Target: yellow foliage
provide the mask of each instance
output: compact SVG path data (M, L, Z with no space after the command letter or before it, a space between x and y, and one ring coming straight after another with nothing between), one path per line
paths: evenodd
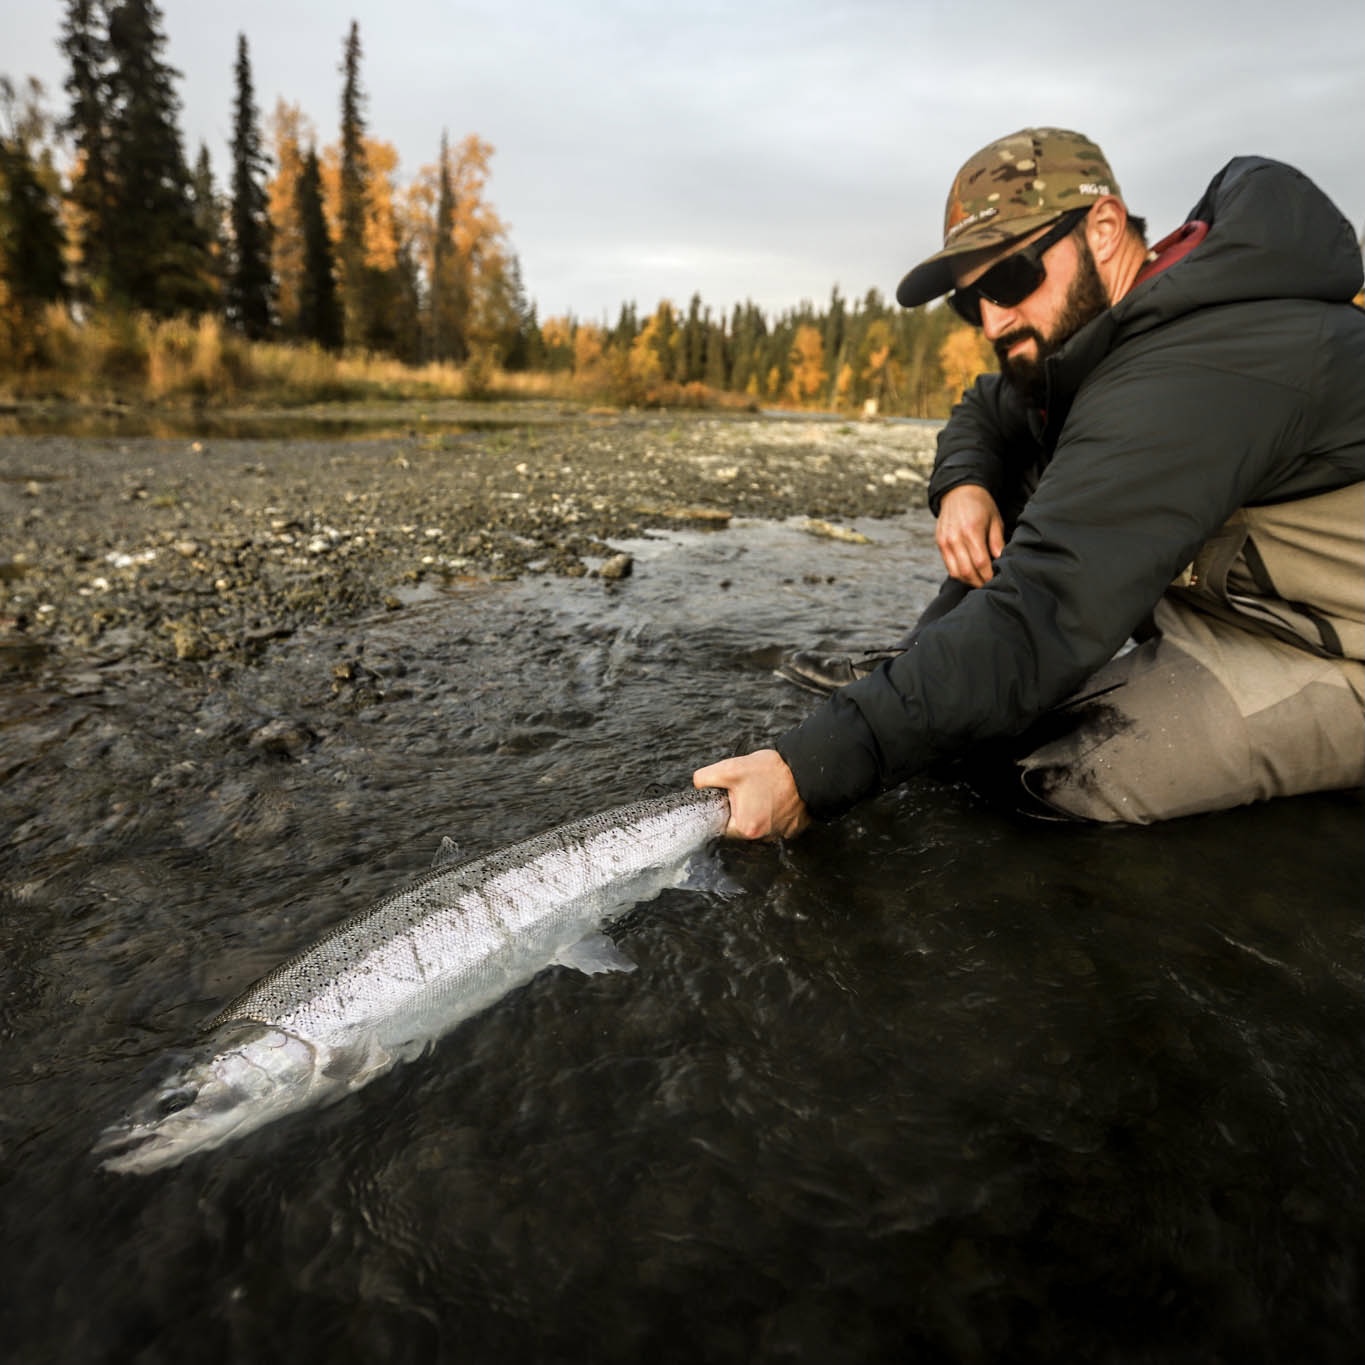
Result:
M486 196L493 145L472 134L447 151L445 168L454 201L449 243L453 250L445 256L446 287L466 302L467 314L462 322L472 343L491 347L499 332L506 329L508 300L503 286L512 255L506 241L506 228ZM410 239L417 243L420 259L430 267L435 258L441 167L439 162L422 166L407 191L401 206L402 223ZM546 344L570 345L570 336L560 342Z
M588 372L601 362L605 348L606 336L602 327L589 324L583 324L578 327L574 337L574 356L573 369L575 374L581 375Z
M792 373L786 392L798 407L816 396L829 378L824 365L823 342L819 329L810 324L802 324L797 330L790 355Z
M363 140L363 156L366 169L366 194L364 220L364 265L378 271L389 271L396 265L401 242L399 209L395 178L398 166L398 153L392 143L366 136ZM324 211L333 245L339 248L341 225L341 158L338 144L328 144L320 155L320 174Z
M632 342L628 360L629 375L646 390L659 384L663 378L663 365L658 349L661 337L660 316L666 305L660 304L660 311L650 317Z
M281 320L287 331L297 324L304 267L304 241L297 201L297 185L303 169L304 145L316 141L313 127L298 105L291 104L280 98L270 119L270 133L276 169L267 184L268 212L272 228L271 255L277 286L277 305Z
M574 325L572 319L566 316L546 318L540 326L541 334L546 347L551 350L570 347L573 340Z
M974 381L979 374L992 368L993 353L982 332L962 325L950 333L940 349L939 358L944 377L944 388L950 403L956 403L963 393Z

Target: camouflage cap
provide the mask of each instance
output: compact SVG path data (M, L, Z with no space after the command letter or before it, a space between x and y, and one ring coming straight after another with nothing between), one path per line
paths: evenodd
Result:
M1107 195L1121 196L1119 187L1100 148L1080 133L1055 128L1034 128L1019 131L989 144L966 162L956 176L945 209L944 248L910 271L900 282L896 295L900 305L912 307L948 293L954 286L950 262L952 257L1008 243L1054 221L1063 214Z

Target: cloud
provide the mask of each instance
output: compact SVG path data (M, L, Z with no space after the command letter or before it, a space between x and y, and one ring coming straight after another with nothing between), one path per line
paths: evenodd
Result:
M1289 160L1321 183L1359 229L1365 222L1365 189L1359 165L1361 34L1358 0L1249 0L1233 9L1160 0L1137 9L1108 10L1075 0L1028 8L995 0L956 5L918 0L697 1L683 9L642 0L522 0L515 7L487 0L358 0L343 14L305 0L238 0L232 7L163 0L170 59L181 71L187 151L206 141L221 179L226 169L236 32L247 33L262 110L281 96L303 106L326 141L336 135L341 45L351 13L360 22L371 131L397 145L405 175L434 160L443 127L455 140L473 131L496 146L490 190L542 312L613 317L627 298L648 307L665 295L682 304L696 290L717 311L750 297L770 311L826 298L836 282L850 298L875 287L888 294L905 268L938 245L943 201L956 166L985 141L1031 123L1080 127L1104 145L1130 203L1161 233L1176 224L1229 156L1253 151ZM60 96L59 6L12 6L4 61L12 76L34 72Z

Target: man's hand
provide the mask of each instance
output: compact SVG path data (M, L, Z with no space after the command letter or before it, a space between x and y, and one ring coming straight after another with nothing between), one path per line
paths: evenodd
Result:
M750 839L794 837L809 825L810 817L786 763L774 749L764 749L746 755L727 759L698 770L692 778L696 788L724 788L730 801L730 819L726 836Z
M1002 553L1005 543L1003 519L991 494L977 484L961 484L945 493L940 502L936 531L936 542L950 576L972 587L981 587L995 575L991 561Z

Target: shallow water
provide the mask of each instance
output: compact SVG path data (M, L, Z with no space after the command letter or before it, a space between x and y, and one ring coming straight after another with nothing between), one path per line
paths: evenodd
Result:
M334 922L426 867L443 834L473 855L592 810L684 784L696 764L759 742L802 717L808 699L770 679L771 664L793 643L883 644L931 595L938 575L927 513L861 526L873 547L816 540L794 526L748 525L637 542L635 576L458 587L357 627L301 635L225 681L181 683L131 664L0 680L0 1153L0 1335L6 1361L1241 1361L1358 1359L1360 1341L1365 1050L1362 803L1354 796L1311 797L1137 832L1026 825L990 811L961 789L922 779L787 847L727 847L720 855L737 895L671 891L612 930L640 971L591 979L552 968L397 1071L330 1109L302 1113L162 1174L132 1179L96 1170L89 1144L221 1004Z

